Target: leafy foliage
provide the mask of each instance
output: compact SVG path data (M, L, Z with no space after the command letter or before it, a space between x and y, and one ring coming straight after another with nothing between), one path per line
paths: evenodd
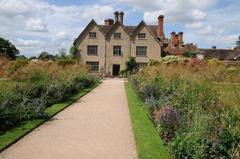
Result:
M19 51L11 42L0 37L0 54L2 54L8 57L13 60L15 59L17 54L19 54Z
M176 159L189 158L189 159L210 158L235 158L239 157L240 133L240 115L239 106L240 92L239 94L240 87L239 68L227 67L217 60L214 59L195 66L173 62L169 63L158 62L128 78L136 92L145 104L149 111L149 114L154 122L161 136L169 147Z
M53 60L56 58L54 56L45 51L41 52L38 58L41 60Z
M129 59L130 60L126 62L126 71L129 71L130 73L130 75L133 71L134 70L135 70L137 66L136 59L135 57L131 57L130 55Z
M79 59L80 57L79 51L78 50L76 46L76 45L73 44L70 49L70 56L74 59Z
M187 52L184 52L183 56L186 57L192 57L193 58L197 56L197 53L195 52L191 52L185 51Z
M97 78L88 74L87 69L82 65L69 65L63 68L56 63L43 62L39 63L21 61L17 60L12 64L10 73L7 81L3 84L0 83L0 132L7 130L16 124L23 120L43 118L47 116L45 112L46 108L57 102L59 102L83 89L87 88L93 85L97 82Z

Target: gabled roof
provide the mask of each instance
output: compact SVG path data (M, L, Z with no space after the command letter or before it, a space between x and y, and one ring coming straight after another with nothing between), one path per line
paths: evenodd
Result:
M75 44L79 43L79 41L81 41L85 32L87 32L89 28L93 25L96 25L99 29L99 27L95 20L93 18L85 28L75 40L74 43ZM99 30L101 31L100 28Z
M140 28L142 27L146 27L147 29L156 41L161 45L160 41L158 40L157 31L157 27L159 26L155 25L148 25L142 20L134 30L131 36L135 38L137 34L138 33Z
M157 25L148 25L142 20L135 28L132 34L133 36L137 34L139 30L137 29L140 29L141 26L145 26L151 34L153 37L157 38Z
M114 29L118 27L119 26L121 26L126 33L130 36L134 36L132 35L135 34L142 25L146 26L148 30L151 34L157 41L160 45L161 44L157 38L158 37L157 30L158 25L148 25L143 21L142 21L136 26L127 26L123 25L119 22L118 21L114 23L114 24L110 26L106 25L98 25L94 19L92 19L88 25L86 27L80 34L76 39L74 42L74 44L76 44L80 42L82 40L83 36L88 30L92 25L96 25L101 33L106 36L112 35Z
M128 33L129 30L125 29L127 28L125 27L118 21L117 22L116 21L108 31L106 34L106 38L107 37L111 36L116 28L120 26L121 28L122 26L122 28L126 33L127 34L129 35L129 31Z

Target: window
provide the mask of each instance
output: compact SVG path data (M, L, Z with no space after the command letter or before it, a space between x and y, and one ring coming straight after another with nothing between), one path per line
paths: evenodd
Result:
M137 46L136 49L136 56L141 56L139 57L147 56L147 47L145 46Z
M146 33L138 33L138 38L141 39L145 39L146 37Z
M89 32L89 37L92 38L96 38L96 32Z
M146 67L148 64L144 62L137 62L137 69L140 69Z
M121 46L113 46L113 55L116 56L121 56L122 55Z
M91 72L98 72L99 70L99 62L91 62L87 61L86 63L89 68Z
M91 56L97 56L98 54L98 46L96 45L88 45L87 48L87 54Z
M121 38L121 33L114 33L114 38L119 39Z

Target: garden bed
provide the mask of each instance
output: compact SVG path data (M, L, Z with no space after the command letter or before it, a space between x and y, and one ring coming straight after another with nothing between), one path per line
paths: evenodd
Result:
M128 100L128 104L134 133L137 149L138 157L140 159L166 159L170 158L169 153L167 150L167 147L164 146L164 144L154 126L149 116L148 112L135 93L130 84L130 83L126 82L125 84L125 88Z
M17 60L12 62L8 69L6 76L5 75L6 80L0 81L0 149L2 149L40 124L50 118L61 110L86 93L99 82L99 78L90 74L86 66L79 64L73 64L61 65L56 62L47 62L43 61L36 63L25 60Z
M227 67L222 63L216 60L210 60L195 66L184 63L155 63L134 75L129 78L131 85L141 101L145 104L146 109L149 113L149 116L154 123L161 138L167 146L171 155L178 159L186 158L190 159L199 158L240 158L240 88L238 83L240 82L240 69L236 67Z
M66 98L63 102L55 104L46 109L46 112L48 116L48 118L44 119L35 119L24 121L21 122L14 127L7 131L1 134L0 135L0 152L1 152L10 146L15 143L29 133L44 123L63 110L82 97L100 84L100 82L99 82L94 85L90 87L80 91L76 94L70 97Z

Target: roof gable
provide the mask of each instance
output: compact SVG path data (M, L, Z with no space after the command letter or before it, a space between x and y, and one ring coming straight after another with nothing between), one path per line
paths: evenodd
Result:
M121 27L128 36L129 34L125 27L118 21L114 23L111 28L110 28L106 34L106 38L110 38L110 37L118 27Z
M157 31L156 33L157 28L158 27L154 25L150 26L152 25L148 25L142 20L137 26L134 30L132 34L131 33L131 38L134 39L135 39L137 35L140 31L142 27L146 27L146 28L152 37L161 45L161 44L157 37Z
M94 26L96 26L99 30L101 32L102 34L102 32L99 27L95 20L93 19L92 19L82 32L81 32L79 36L75 39L74 44L78 45L83 39L85 34L89 32L91 27Z

